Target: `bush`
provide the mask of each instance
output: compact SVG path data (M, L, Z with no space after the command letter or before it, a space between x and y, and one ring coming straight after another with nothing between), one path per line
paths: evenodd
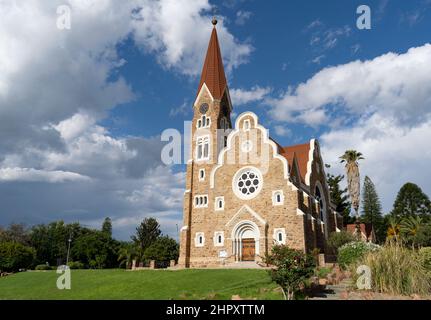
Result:
M337 250L344 245L350 242L354 242L356 240L355 239L354 235L346 231L341 231L339 232L332 232L329 236L327 243L329 248L335 253L337 253Z
M419 250L419 256L422 264L427 271L427 272L431 274L431 247L424 247Z
M337 260L341 268L346 269L350 265L354 263L361 258L368 252L377 250L381 247L373 243L358 241L354 241L356 242L351 242L344 245L338 249Z
M35 269L36 270L52 270L52 267L46 264L40 264L36 266Z
M177 242L173 239L167 236L160 237L145 250L144 255L144 259L147 260L164 261L177 260L179 253L179 247Z
M294 298L302 286L304 286L306 281L313 275L315 266L314 260L312 256L304 254L303 251L291 249L286 246L278 245L273 247L270 255L265 258L266 262L275 266L276 268L268 271L273 281L277 283L282 289L286 299L290 300Z
M35 258L35 252L34 248L15 242L0 242L0 270L8 272L14 271L18 271L20 269L28 269L32 264Z
M84 269L84 264L82 262L78 261L71 261L73 262L69 262L68 265L70 269Z
M368 266L371 270L371 285L373 290L380 292L388 293L392 295L410 295L414 294L425 295L429 295L431 288L431 279L425 268L421 262L421 255L416 251L398 244L390 243L380 249L380 250L369 252L361 259L357 262L357 266L361 264ZM352 270L352 274L357 277L355 270Z

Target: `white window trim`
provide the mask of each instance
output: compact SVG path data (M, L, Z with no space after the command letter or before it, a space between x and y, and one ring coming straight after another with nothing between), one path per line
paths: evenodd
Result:
M215 211L223 211L224 209L225 202L224 201L224 197L222 196L218 197L216 197L215 200ZM218 205L218 204L221 199L222 203L222 207L220 208Z
M286 233L285 228L274 228L273 237L274 241L279 245L285 245L286 243ZM278 237L281 232L282 236L282 241L279 241L279 237Z
M194 208L207 208L208 206L208 195L195 195L193 200ZM198 204L196 203L196 199L199 199ZM200 203L201 201L202 198L202 204Z
M250 119L245 119L247 120L244 120L243 126L243 130L245 131L249 131L251 128L251 124Z
M195 239L195 247L203 247L205 244L205 239L204 232L196 232ZM202 243L199 243L199 237L202 237Z
M199 181L203 181L205 180L206 172L205 174L205 169L199 169ZM203 175L201 174L203 171Z
M284 194L282 190L276 190L272 192L272 202L273 206L285 205L284 204ZM277 202L276 199L277 194L280 194L281 198L281 202Z
M245 166L238 170L235 174L232 180L232 188L234 192L234 193L239 199L244 200L249 200L254 198L260 193L263 188L264 181L263 180L263 176L260 170L255 167L251 166ZM259 187L256 191L256 192L248 196L243 194L238 190L237 186L237 182L241 173L242 174L243 171L249 170L249 169L253 170L257 175L260 182Z
M224 232L222 231L216 231L215 233L214 231L214 236L213 240L214 242L214 246L219 247L225 246L224 245ZM220 244L218 241L218 237L221 236L221 240Z
M204 115L200 116L196 122L196 127L197 129L208 128L211 126L211 117ZM205 116L205 123L203 123L203 119ZM199 126L199 123L201 123L201 126ZM207 123L208 121L208 125Z
M201 135L203 136L199 136L196 138L195 155L195 159L198 161L206 161L210 159L211 155L211 144L210 135ZM203 143L203 142L207 140L208 146L208 156L206 157L203 156L204 154L204 149L205 143ZM202 139L202 157L200 158L198 158L198 153L199 143Z

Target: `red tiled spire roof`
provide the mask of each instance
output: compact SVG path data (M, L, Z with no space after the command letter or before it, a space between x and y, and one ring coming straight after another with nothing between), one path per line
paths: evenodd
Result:
M221 99L227 85L219 43L217 33L215 26L216 22L213 21L214 27L212 31L202 72L197 95L199 93L204 83L205 83L212 95L214 99Z

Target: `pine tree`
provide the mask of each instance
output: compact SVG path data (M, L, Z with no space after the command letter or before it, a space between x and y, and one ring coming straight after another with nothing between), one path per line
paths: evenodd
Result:
M361 218L362 222L368 223L372 224L378 242L383 242L386 237L386 231L384 225L383 226L382 207L375 186L371 179L367 175L364 180L363 192L362 201L362 216Z
M343 218L344 225L354 222L354 218L350 216L350 211L351 205L349 201L348 202L349 197L347 193L347 188L341 189L339 183L344 179L344 175L337 175L337 176L327 173L327 180L330 191L331 202L336 205L336 211L342 214ZM326 167L330 167L327 164Z
M398 218L402 218L410 216L422 216L426 220L428 220L431 214L431 203L427 195L422 191L420 187L413 183L405 183L401 188L398 193L395 201L393 206L392 215Z
M106 234L110 237L112 237L112 222L110 218L108 216L104 221L102 227L102 232Z

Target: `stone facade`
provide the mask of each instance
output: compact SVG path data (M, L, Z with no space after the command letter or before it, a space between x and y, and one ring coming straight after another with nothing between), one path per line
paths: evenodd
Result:
M179 267L213 267L244 260L261 261L275 244L284 244L290 247L308 252L318 248L321 254L326 252L325 240L330 233L337 230L340 218L331 207L328 187L318 142L314 140L300 146L301 154L285 150L269 137L268 131L260 124L257 116L251 112L246 112L238 116L233 128L230 117L232 108L227 84L221 97L214 97L212 88L206 85L205 79L202 80L194 106L190 159L187 163L186 186L184 197L183 225L180 236L180 250ZM211 39L209 47L218 45L217 39Z

